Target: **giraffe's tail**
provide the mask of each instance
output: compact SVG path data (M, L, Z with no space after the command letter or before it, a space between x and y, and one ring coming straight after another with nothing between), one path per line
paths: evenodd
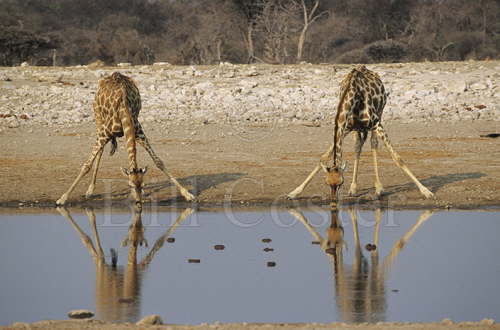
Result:
M117 142L115 137L112 137L111 140L111 149L109 155L111 156L116 152L117 146Z

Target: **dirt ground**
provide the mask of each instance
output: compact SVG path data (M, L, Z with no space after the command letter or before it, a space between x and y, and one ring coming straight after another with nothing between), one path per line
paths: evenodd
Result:
M279 123L260 126L238 126L225 123L201 125L170 125L148 123L145 128L154 148L172 173L198 197L198 205L204 207L217 207L230 204L234 206L275 206L318 204L328 203L329 192L320 173L297 200L289 201L284 198L286 194L299 185L314 167L332 139L332 126L311 127L303 125L291 125L283 126ZM379 166L385 193L381 200L374 200L373 169L369 140L365 145L361 160L357 197L347 197L353 166L353 137L348 137L344 144L344 155L349 167L341 194L341 205L357 204L361 207L371 208L377 206L397 208L470 208L500 206L500 138L487 138L480 135L500 132L500 122L488 121L469 121L465 122L435 122L406 124L388 121L385 127L395 149L422 183L435 193L436 199L425 199L411 181L393 162L384 146L380 145ZM0 142L0 207L51 207L76 177L82 163L87 159L95 138L93 123L74 127L49 127L15 128L2 131ZM116 203L122 203L128 196L127 182L119 169L127 164L123 138L120 139L118 152L112 158L107 155L109 145L105 150L94 197L87 201L83 196L89 181L88 177L83 180L69 199L70 205L90 203L98 207L111 199ZM150 169L146 177L146 198L151 202L182 207L186 204L175 188L155 166L143 149L139 148L139 166L148 165Z

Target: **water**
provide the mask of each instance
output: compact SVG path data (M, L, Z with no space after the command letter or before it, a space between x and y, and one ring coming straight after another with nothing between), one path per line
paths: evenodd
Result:
M95 214L99 243L95 239L92 227L92 213L76 209L62 215L58 213L0 215L0 325L17 321L32 322L45 319L66 319L68 310L85 308L96 312L96 318L109 321L136 321L147 314L160 314L167 323L198 324L204 322L360 322L393 321L430 322L449 318L455 321L476 321L485 318L500 320L500 293L498 278L500 273L499 244L500 220L498 212L466 212L388 211L384 212L343 210L337 216L324 209L294 210L264 210L256 212L184 212L179 220L180 212L143 212L144 236L150 245L134 248L119 245L127 237L133 215L117 211ZM117 267L112 266L110 248L117 250ZM366 251L367 243L376 245L376 250ZM216 244L224 244L225 250L213 249ZM189 263L187 259L199 259L201 263ZM174 243L165 242L167 237L176 238ZM99 244L104 254L103 260L99 256ZM268 267L267 262L276 262L276 267ZM272 239L268 244L261 241L266 238ZM262 251L267 247L275 251Z

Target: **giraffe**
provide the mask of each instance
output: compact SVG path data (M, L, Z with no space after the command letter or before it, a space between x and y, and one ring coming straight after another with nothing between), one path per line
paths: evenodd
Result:
M176 227L195 211L190 208L184 210L178 217L175 223L159 238L146 256L141 260L137 260L138 247L143 245L147 246L147 242L144 237L144 227L142 221L142 207L134 205L128 234L122 242L122 247L128 246L127 260L125 266L118 265L117 254L115 250L111 248L111 262L107 262L101 243L94 211L90 208L85 209L93 234L94 240L84 232L74 219L68 209L63 206L57 208L58 212L65 218L76 231L83 244L87 249L94 262L95 270L95 297L96 317L101 320L109 322L137 322L140 316L141 304L141 294L144 278L142 274L147 270L155 255L169 236L173 233Z
M331 188L331 197L334 205L338 199L339 189L344 182L343 173L346 167L346 163L342 161L342 141L351 131L355 131L355 158L352 182L349 191L350 196L356 195L360 154L364 143L371 131L371 146L374 165L374 181L376 197L381 197L383 190L378 171L377 159L378 137L382 140L397 166L403 170L417 186L422 194L427 198L434 197L433 193L422 184L413 174L393 148L381 123L382 114L388 95L378 74L368 69L363 65L359 65L351 70L343 79L340 86L339 99L335 121L333 136L333 142L327 151L322 155L319 163L301 185L287 195L288 199L293 199L302 192L315 175L322 169L326 174L326 182ZM333 157L333 166L324 165Z
M157 167L173 182L187 201L191 201L196 198L174 178L167 170L163 162L153 150L138 119L141 108L141 100L139 90L132 79L118 72L114 73L100 80L98 88L93 105L96 124L97 138L90 156L82 166L77 177L67 191L56 201L57 205L64 205L69 195L80 181L90 170L94 163L94 169L86 195L87 199L93 194L98 170L103 150L107 143L111 142L110 156L115 153L117 146L116 138L125 136L128 156L128 168L122 168L123 174L128 178L132 196L136 203L142 203L143 178L147 171L147 167L138 169L136 155L136 144L141 145L148 153Z
M415 224L398 240L385 258L380 263L379 252L382 248L379 244L379 235L383 214L381 209L377 208L374 213L375 223L373 230L373 248L368 249L369 258L363 254L358 225L358 215L356 210L351 207L347 209L351 220L354 246L352 263L349 265L344 258L344 246L347 251L347 244L344 240L344 231L338 208L330 209L330 224L324 237L319 234L303 213L296 209L289 209L288 212L303 224L315 240L319 242L322 250L330 259L332 263L335 293L335 300L341 322L375 322L384 321L387 305L385 288L387 275L402 250L418 229L424 223L433 215L434 211L426 211L422 212Z

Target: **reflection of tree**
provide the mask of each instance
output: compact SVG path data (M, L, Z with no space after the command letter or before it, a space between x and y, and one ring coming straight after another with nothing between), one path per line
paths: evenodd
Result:
M341 321L348 322L377 322L385 320L386 301L385 292L385 275L401 250L421 225L432 216L433 212L429 211L423 212L415 224L394 246L389 254L380 266L378 249L380 225L382 217L382 213L380 209L375 210L375 226L373 235L373 244L370 253L370 264L363 254L359 237L357 214L352 207L349 212L353 227L354 245L354 258L353 263L350 267L346 267L343 257L344 239L344 230L338 216L338 209L331 209L331 221L325 238L319 235L300 211L293 209L288 211L302 223L315 239L319 241L322 249L333 261L336 303Z
M77 232L83 244L88 250L94 261L96 268L96 314L98 319L105 321L125 321L134 322L138 320L140 316L141 280L142 271L147 268L155 255L178 225L188 217L194 211L189 208L182 212L175 223L156 241L151 250L141 262L137 263L137 247L146 243L144 236L144 228L142 224L142 210L136 207L132 214L132 222L128 234L121 245L129 245L127 262L127 266L123 267L116 266L116 253L112 249L112 265L107 264L105 258L96 224L96 218L92 209L85 209L90 223L95 241L95 246L90 238L76 223L67 209L62 207L57 209L60 214L66 218Z

